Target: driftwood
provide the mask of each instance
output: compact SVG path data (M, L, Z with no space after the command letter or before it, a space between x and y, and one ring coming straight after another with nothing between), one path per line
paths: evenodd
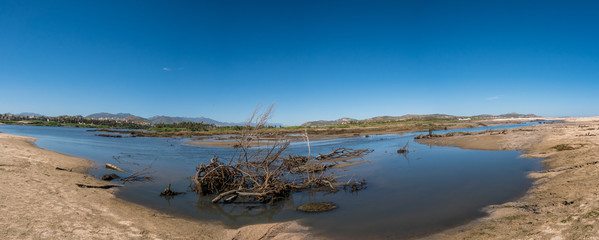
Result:
M160 196L170 197L175 196L180 194L184 194L186 192L180 192L172 191L171 188L171 184L169 184L167 188L162 192L161 191Z
M149 170L151 169L151 166L149 166L145 168L133 173L128 176L121 179L121 180L123 183L132 182L144 182L148 181L151 182L153 178L153 177L146 174L149 174Z
M404 154L408 152L409 152L408 146L409 142L409 140L402 148L397 150L397 153Z
M245 162L233 162L226 164L213 157L209 164L200 164L196 169L196 174L192 177L193 189L199 194L218 194L212 199L212 203L222 202L232 202L242 197L260 202L273 202L287 197L291 192L310 189L317 191L326 191L335 192L347 185L351 191L357 191L366 188L356 186L365 186L365 181L361 182L354 181L342 182L337 181L339 177L325 171L336 164L323 164L315 158L311 160L304 156L292 156L280 158L281 149L273 151L277 157ZM367 149L359 150L347 149L335 150L332 154L320 159L331 161L338 159L348 160L348 156L358 157L372 151ZM282 148L286 149L286 143Z
M334 150L330 153L326 154L320 154L319 152L319 155L315 157L315 159L321 161L325 160L334 159L353 157L358 157L365 154L370 153L374 150L366 149L360 149L358 150L347 148L342 147Z
M348 189L349 187L350 192L356 192L365 189L367 186L366 179L365 181L364 177L362 181L357 181L350 183L352 184L348 183L348 184L344 186L344 189Z
M106 169L108 169L116 171L125 172L124 170L112 164L108 163L106 163L105 166Z
M128 176L121 178L122 183L135 182L139 182L152 181L153 177L148 175L151 168L151 163L150 165L138 171L132 173ZM123 172L127 172L120 168L115 165L108 163L105 164L106 169L114 170L115 171ZM120 178L120 176L113 174L111 175L113 179ZM119 161L120 157L115 157L113 156L114 159L120 163L122 161ZM108 179L108 175L104 175L101 179L106 180Z
M123 186L117 185L107 185L97 186L91 185L79 184L75 184L79 187L84 188L95 188L104 189L108 189L116 187L121 187Z
M197 165L195 174L191 179L191 188L200 195L213 195L212 203L217 203L221 202L228 203L236 201L271 203L288 197L290 193L303 190L336 192L348 185L356 184L360 186L365 185L351 179L347 182L337 181L343 176L336 176L335 172L327 171L335 166L337 161L346 161L373 152L369 149L359 149L341 148L335 149L330 153L312 157L308 146L308 156L302 156L286 155L285 152L289 145L289 141L276 141L271 147L252 149L251 140L260 139L261 129L264 125L271 108L266 113L257 117L257 124L248 124L257 116L255 111L239 139L237 151L229 161L222 161L215 155L208 163ZM306 134L305 139L309 147L309 139ZM356 191L363 188L355 187Z
M58 167L54 168L57 170L64 171L72 172L72 169L67 169Z

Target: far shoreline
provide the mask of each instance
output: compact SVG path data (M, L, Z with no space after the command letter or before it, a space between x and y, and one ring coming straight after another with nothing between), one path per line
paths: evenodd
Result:
M429 129L434 131L456 129L465 129L488 126L494 126L514 124L520 124L528 122L548 121L557 120L564 120L560 118L536 118L534 119L522 118L516 119L500 119L490 120L483 122L476 122L476 125L464 123L460 123L449 125L418 127L406 128L398 130L391 127L388 129L380 129L358 128L350 129L351 133L334 133L321 132L318 134L312 134L308 133L309 141L317 141L349 138L362 137L366 137L389 134L403 134L417 132L427 132ZM221 135L214 135L197 137L189 136L188 137L193 139L184 144L194 146L213 147L234 148L239 146L239 135L233 134L223 134ZM268 146L278 142L288 141L291 142L306 142L305 133L288 133L279 135L275 134L275 137L268 137L259 139L251 142L251 146ZM181 136L150 136L153 137L175 138ZM114 133L119 131L109 130L108 132ZM98 132L103 130L94 130Z

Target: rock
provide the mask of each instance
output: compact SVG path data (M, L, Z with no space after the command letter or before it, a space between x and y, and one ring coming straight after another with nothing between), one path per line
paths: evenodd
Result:
M338 207L331 202L318 202L316 203L309 203L301 205L297 208L297 210L305 212L312 212L310 213L317 212L323 212L332 210Z
M109 181L113 180L114 179L118 179L121 177L115 174L107 174L103 176L102 175L102 180Z

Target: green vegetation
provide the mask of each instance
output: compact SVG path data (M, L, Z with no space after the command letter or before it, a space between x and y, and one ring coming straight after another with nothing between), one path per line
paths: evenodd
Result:
M18 124L18 121L8 120L0 119L0 123L9 124Z
M592 211L588 213L583 216L585 218L595 218L599 217L599 212L596 211Z
M161 132L169 132L190 131L209 131L209 130L217 128L214 124L208 124L201 122L180 122L182 123L160 124L156 124L149 128L147 129L152 131Z
M553 147L553 148L557 150L558 151L574 150L575 149L574 147L567 144L560 144Z
M390 125L413 124L424 124L447 123L454 123L458 120L456 119L417 119L412 120L400 120L396 121L374 122L368 122L358 121L352 122L345 124L341 124L329 126L325 128L343 128L358 127L362 127L385 126ZM463 122L471 122L469 121L460 121Z

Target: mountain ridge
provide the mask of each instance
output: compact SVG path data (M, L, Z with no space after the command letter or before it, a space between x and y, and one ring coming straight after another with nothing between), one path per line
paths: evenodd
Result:
M513 112L504 114L496 115L484 114L472 116L457 116L445 114L425 114L421 115L413 114L408 114L400 116L380 116L359 120L351 118L342 118L335 120L322 120L305 122L300 126L310 126L317 127L337 125L343 124L347 124L353 122L363 123L382 122L404 121L411 120L428 120L457 119L455 120L463 119L467 119L469 120L473 118L482 120L486 119L507 118L530 118L541 117L534 114L521 114Z

